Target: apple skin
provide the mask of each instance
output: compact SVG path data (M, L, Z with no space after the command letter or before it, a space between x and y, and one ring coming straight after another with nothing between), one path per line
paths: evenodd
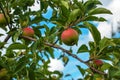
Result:
M79 37L78 33L75 29L69 28L65 30L64 30L61 35L61 39L63 42L65 44L69 46L72 46L77 43Z
M97 66L102 66L103 64L104 63L100 60L94 60L94 64Z
M7 23L5 18L4 14L0 13L0 24L6 24ZM10 18L7 16L6 16L8 20L8 23L10 23Z
M27 28L23 28L23 34L21 35L26 36L30 36L30 37L34 36L34 30L32 28L26 27Z

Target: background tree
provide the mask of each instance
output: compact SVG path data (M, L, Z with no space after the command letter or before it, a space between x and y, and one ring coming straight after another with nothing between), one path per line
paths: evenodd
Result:
M101 79L110 80L116 80L120 79L120 54L119 56L120 50L120 39L114 38L105 38L101 39L101 36L95 25L91 22L94 21L99 21L97 22L106 21L107 20L102 17L98 17L95 15L100 14L113 14L108 10L104 8L96 6L98 5L102 5L100 1L98 0L89 0L85 1L71 0L37 0L38 5L40 5L40 10L36 11L32 11L30 7L35 4L35 0L3 0L1 1L0 2L0 28L1 28L7 32L8 36L1 42L0 43L0 49L5 49L5 52L0 52L1 53L0 58L0 79L5 80L10 80L14 79L21 80L58 80L62 78L63 77L65 77L69 76L69 74L65 74L65 75L61 72L57 71L53 71L53 72L48 70L48 65L50 62L50 58L56 58L54 50L56 49L61 50L64 54L60 55L59 59L62 59L66 66L69 61L69 57L67 56L70 56L83 63L89 67L87 69L83 69L80 65L76 65L76 66L83 76L83 80L103 80ZM90 41L88 47L86 44L80 45L82 46L77 46L79 40L78 35L82 35L81 28L85 28L89 30L91 33L94 40L95 41ZM78 48L77 53L73 54L73 50L72 49L68 50L63 47L61 47L62 44L66 44L68 46L75 47L72 45L75 45L80 48ZM89 56L89 60L85 61L78 57L77 55L81 53L85 53L85 52L89 53L90 57ZM53 10L50 19L44 17L43 14L45 14L48 10L49 7ZM55 25L51 27L45 24L41 26L40 22L44 22L50 23ZM11 43L8 47L6 45L9 39L12 39ZM62 36L66 38L61 39L61 35L65 30L66 32L67 33ZM76 35L69 36L69 33L74 34ZM1 16L1 14L3 15L5 16ZM1 37L3 34L0 35ZM111 63L107 62L110 61Z

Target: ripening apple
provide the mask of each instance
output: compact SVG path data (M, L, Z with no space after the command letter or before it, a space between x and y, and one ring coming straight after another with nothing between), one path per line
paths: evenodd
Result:
M28 27L24 28L23 29L23 34L21 35L25 36L29 36L32 37L34 34L34 30L32 28Z
M63 42L65 44L69 46L72 46L77 43L79 37L78 33L75 29L69 28L65 30L64 30L61 35L61 39Z
M99 60L94 60L94 64L98 66L102 66L103 64L103 62L102 61L98 59Z
M0 24L6 24L7 22L5 17L3 13L0 13ZM8 20L8 23L10 23L10 18L7 16L6 16Z

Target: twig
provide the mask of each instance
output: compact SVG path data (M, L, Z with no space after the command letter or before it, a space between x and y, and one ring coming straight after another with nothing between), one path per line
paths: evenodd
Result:
M79 18L70 24L69 23L69 27L73 26L79 23L83 20L84 20L84 17L80 18Z

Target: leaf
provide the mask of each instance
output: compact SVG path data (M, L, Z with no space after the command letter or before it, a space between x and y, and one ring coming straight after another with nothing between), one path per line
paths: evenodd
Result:
M88 13L88 15L92 15L99 14L111 14L113 13L109 10L104 8L97 8L90 10Z
M25 56L19 59L17 60L19 60L16 65L14 74L18 73L20 71L24 68L25 68L27 63L28 63L29 60L28 57Z
M29 70L29 79L31 80L35 80L35 72L34 72L36 65L35 63L32 63Z
M70 14L68 20L69 23L76 20L79 15L80 17L80 9L74 9Z
M84 68L83 70L79 65L76 65L80 72L81 72L82 76L84 76L85 72Z
M116 71L113 75L113 77L114 77L118 79L120 79L120 70Z
M49 47L45 47L45 50L49 53L52 58L54 58L54 55L53 48Z
M115 46L117 45L114 43L109 39L104 37L100 42L99 45L100 50L99 53L103 51L101 50L104 50L106 47Z
M62 59L63 63L64 61L64 66L66 66L69 61L69 58L67 56L63 56Z
M108 63L104 63L101 68L102 72L103 71L108 69L112 66Z
M10 45L7 50L14 50L19 49L17 50L22 49L27 49L27 46L23 44L19 43L14 43Z
M87 46L84 44L78 49L77 53L86 52L88 52L89 51Z
M19 43L14 43L12 44L8 47L5 55L10 58L11 56L11 58L14 57L14 53L13 50L20 50L27 49L27 46L23 44Z
M91 9L98 7L95 5L101 5L103 4L99 1L95 0L93 1L89 0L84 3L84 8L87 14Z
M102 21L100 22L106 21L106 19L102 17L91 16L87 16L85 19L85 21Z
M13 37L13 41L15 42L19 37L21 33L21 30L17 30L19 31L16 31L14 36Z
M69 5L67 1L65 1L61 0L62 5L66 7L68 9L69 9Z
M0 48L4 46L6 43L4 42L0 42Z
M84 7L82 2L77 0L73 0L74 2L78 7L81 11L81 14L84 15Z
M90 31L94 40L96 44L99 44L100 39L101 41L101 37L100 33L96 27L92 24L88 22L84 22L84 24Z

